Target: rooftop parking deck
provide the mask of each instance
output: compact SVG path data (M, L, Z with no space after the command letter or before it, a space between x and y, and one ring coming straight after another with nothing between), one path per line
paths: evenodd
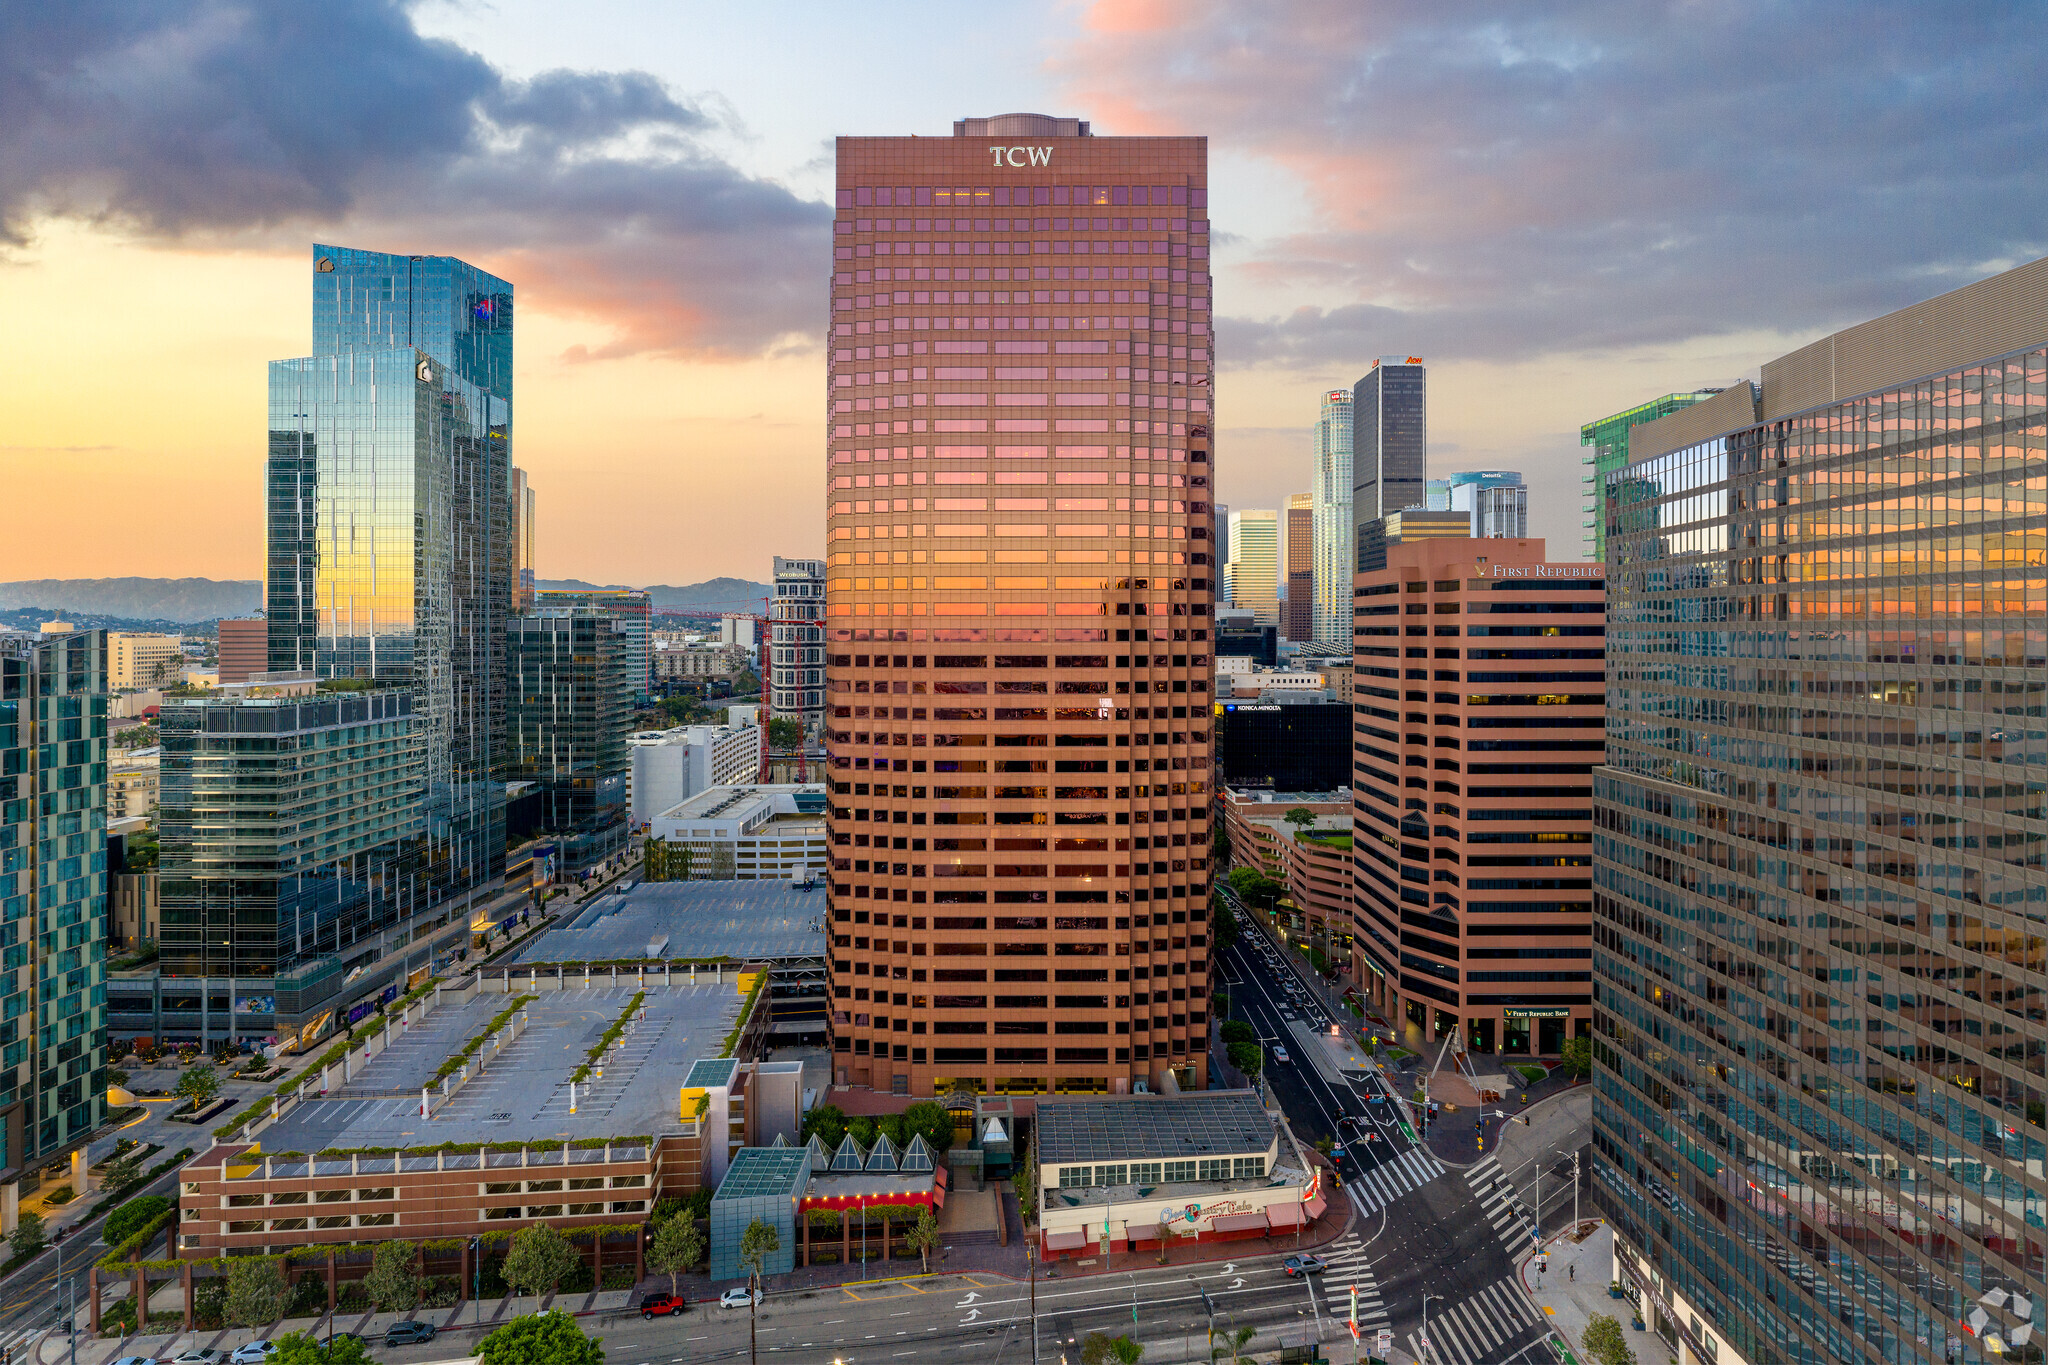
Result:
M542 936L514 957L514 964L635 960L649 956L649 945L660 945L652 955L671 960L781 960L824 955L826 898L822 885L807 893L777 879L641 883L623 894L609 893L598 896L570 922Z

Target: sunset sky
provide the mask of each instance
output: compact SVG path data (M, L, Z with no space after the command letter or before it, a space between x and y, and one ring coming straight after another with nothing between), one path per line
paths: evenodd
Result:
M1430 470L1518 467L1532 484L1532 527L1561 559L1580 554L1578 425L1662 392L1753 377L1759 362L1823 333L2048 252L2046 26L2028 5L1269 3L718 5L622 0L279 4L226 0L157 5L80 1L0 7L0 580L132 575L261 577L265 362L308 349L311 241L462 257L513 281L519 294L515 456L540 494L539 573L638 584L768 575L769 556L822 550L823 352L832 140L836 134L949 134L953 118L1024 110L1090 118L1099 134L1207 134L1217 250L1219 497L1234 507L1274 506L1309 484L1309 434L1321 390L1351 384L1377 354L1423 354L1430 365Z

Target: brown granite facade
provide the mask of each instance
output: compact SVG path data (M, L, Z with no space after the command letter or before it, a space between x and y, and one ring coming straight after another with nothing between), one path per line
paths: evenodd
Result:
M830 756L835 1080L902 1093L1124 1091L1139 1083L1205 1085L1211 633L1215 589L1209 244L1205 138L1094 138L1071 122L1007 116L962 124L975 136L840 139L828 386L827 744Z

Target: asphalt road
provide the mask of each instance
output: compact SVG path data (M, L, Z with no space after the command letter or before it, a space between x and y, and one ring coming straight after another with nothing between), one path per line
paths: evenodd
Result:
M1400 1348L1420 1356L1426 1294L1432 1365L1509 1365L1555 1360L1545 1340L1551 1333L1516 1284L1514 1254L1528 1243L1518 1198L1496 1164L1466 1172L1444 1167L1420 1149L1395 1090L1374 1071L1358 1082L1327 1077L1307 1056L1297 1028L1328 1030L1329 1017L1313 999L1306 1009L1285 988L1296 967L1247 915L1243 934L1223 956L1231 987L1232 1015L1250 1022L1262 1039L1278 1041L1290 1051L1290 1061L1275 1061L1267 1041L1266 1077L1297 1135L1308 1141L1341 1133L1343 1191L1360 1215L1350 1234L1331 1249L1330 1291L1348 1301L1349 1285L1358 1283L1362 1301L1377 1300L1383 1314L1371 1317L1362 1307L1359 1320L1369 1333L1385 1325ZM1335 1336L1339 1360L1349 1343L1340 1321Z

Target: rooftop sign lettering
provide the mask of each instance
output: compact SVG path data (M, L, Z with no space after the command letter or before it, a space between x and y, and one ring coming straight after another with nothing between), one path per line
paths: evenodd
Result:
M1048 167L1053 150L1052 146L990 146L994 167L999 168L1006 166L1013 168Z

